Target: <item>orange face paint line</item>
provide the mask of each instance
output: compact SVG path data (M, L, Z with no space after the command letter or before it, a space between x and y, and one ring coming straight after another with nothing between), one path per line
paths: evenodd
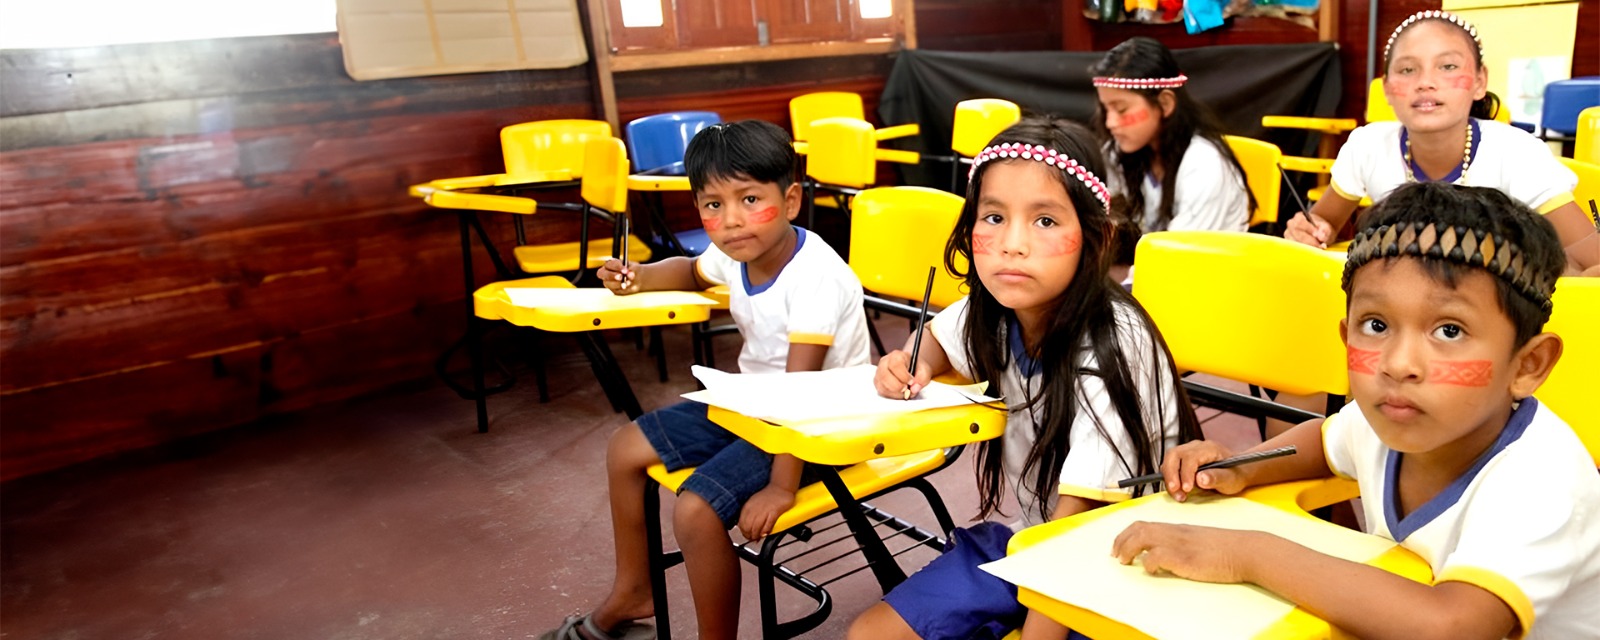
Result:
M1473 361L1431 361L1429 368L1428 381L1433 383L1469 387L1484 387L1489 385L1493 376L1492 362L1487 360L1475 360Z
M1121 115L1119 126L1123 127L1134 126L1147 121L1150 117L1150 111L1146 108L1141 107L1136 109L1130 110Z
M1463 75L1459 75L1448 78L1448 83L1452 88L1460 90L1471 90L1475 81L1474 77Z
M714 217L702 217L701 219L704 229L709 232L719 230L723 225L723 219L719 216Z
M771 206L751 212L748 216L749 222L753 224L764 224L774 221L778 216L778 208Z
M1361 349L1353 347L1347 347L1347 368L1351 373L1372 374L1376 373L1379 356L1379 351Z
M1069 233L1051 243L1047 246L1051 253L1049 255L1055 256L1072 254L1080 251L1082 244L1081 233Z
M982 233L974 232L972 236L973 250L974 255L995 255L996 252L993 245L994 239L992 233Z

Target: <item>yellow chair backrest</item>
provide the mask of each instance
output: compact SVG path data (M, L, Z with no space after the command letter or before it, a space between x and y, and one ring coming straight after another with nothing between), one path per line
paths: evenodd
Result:
M865 120L863 101L860 95L852 92L817 92L802 95L791 99L789 105L793 135L796 141L811 141L811 125L819 119L841 117Z
M930 299L931 306L946 307L964 295L964 282L943 269L944 247L962 211L964 198L945 191L920 187L896 187L870 188L859 193L852 201L849 263L867 291L920 302L926 283L928 267L939 267Z
M583 174L580 191L583 199L592 205L615 213L626 211L628 196L627 180L629 165L624 143L619 139L608 136L589 139L584 147Z
M1600 401L1596 397L1600 384L1600 279L1567 277L1558 280L1552 302L1552 315L1544 330L1561 336L1564 347L1561 357L1548 379L1535 393L1535 397L1558 415L1577 432L1596 463L1600 467Z
M1574 197L1580 208L1586 215L1589 213L1588 202L1592 199L1600 203L1600 164L1593 164L1569 158L1561 157L1560 161L1577 175L1578 180L1573 192Z
M610 124L604 121L568 119L529 122L508 126L501 130L501 141L506 173L511 176L531 176L536 178L542 174L554 172L569 172L572 178L582 177L585 144L590 138L612 136Z
M1300 395L1322 392L1346 395L1348 387L1346 353L1338 332L1338 322L1345 317L1345 298L1340 286L1344 257L1278 237L1217 231L1169 231L1146 234L1136 246L1133 294L1154 319L1181 370L1202 372Z
M1600 106L1586 108L1580 112L1579 122L1574 151L1574 159L1593 164L1600 165Z
M1263 141L1239 136L1225 135L1224 139L1244 170L1248 187L1256 202L1256 208L1252 214L1249 224L1253 226L1260 223L1275 223L1279 216L1278 207L1282 183L1278 173L1283 154L1276 145Z
M1012 102L1000 99L983 98L962 101L957 104L954 115L952 138L952 149L961 156L970 157L976 156L995 136L1021 119L1020 107Z
M1392 121L1398 119L1383 90L1383 77L1379 76L1372 81L1369 88L1365 118L1367 123L1382 121ZM1494 115L1493 120L1504 123L1510 123L1510 106L1503 101L1499 105L1498 111Z
M858 118L836 117L813 121L810 126L806 164L806 175L821 183L856 188L868 186L876 182L876 142L872 125Z

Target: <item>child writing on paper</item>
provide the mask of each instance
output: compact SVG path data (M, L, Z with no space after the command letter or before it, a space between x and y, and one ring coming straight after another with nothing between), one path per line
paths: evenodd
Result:
M1331 190L1306 213L1289 219L1284 237L1314 246L1326 246L1353 214L1363 196L1377 201L1402 184L1434 181L1497 189L1546 216L1566 250L1566 274L1600 276L1600 241L1595 228L1572 197L1577 177L1556 159L1544 142L1517 128L1493 120L1500 100L1486 89L1488 73L1483 63L1483 47L1473 26L1452 13L1434 10L1416 13L1395 27L1385 49L1384 94L1399 121L1370 123L1352 132L1332 165Z
M605 285L619 295L654 290L702 290L716 284L730 285L730 312L745 342L738 361L742 373L814 371L869 363L862 285L843 260L819 238L791 224L800 209L800 185L793 180L797 160L788 134L769 122L745 121L711 126L697 134L686 149L685 162L694 200L713 246L696 258L677 257L646 265L608 260L598 273ZM544 638L574 640L653 635L648 628L633 622L654 615L642 502L647 468L661 462L670 470L698 466L682 486L673 517L673 530L684 556L701 638L735 638L739 619L740 570L726 531L736 525L748 540L760 540L793 504L804 464L790 455L771 456L708 420L706 405L686 401L644 415L610 439L607 466L616 556L616 575L611 594L588 616L572 617Z
M1200 433L1164 341L1143 309L1109 277L1112 224L1108 216L1109 194L1099 176L1101 158L1091 132L1074 123L1028 118L998 135L974 160L967 201L946 248L946 268L963 276L971 294L937 314L922 336L915 375L908 371L910 345L880 359L874 383L880 395L899 399L907 388L915 395L936 375L949 371L992 384L991 395L1003 395L1010 412L1003 438L982 444L977 463L982 519L994 515L1020 518L1013 527L993 521L954 531L948 551L885 596L852 625L850 638L998 638L1026 623L1024 637L1066 636L1066 630L1019 606L1015 587L976 568L1003 555L1013 530L1132 497L1129 492L1109 489L1118 479L1154 471L1165 450Z
M1114 195L1127 204L1127 216L1144 233L1165 230L1208 230L1245 231L1256 204L1247 186L1244 170L1222 137L1221 127L1210 110L1189 95L1186 81L1169 49L1154 39L1136 36L1112 48L1090 69L1098 97L1096 112L1091 122L1109 157L1108 185Z
M1195 467L1231 454L1214 443L1189 443L1169 453L1162 468L1169 492L1180 501L1199 488L1232 494L1252 485L1335 475L1358 481L1369 533L1395 540L1432 564L1434 584L1419 584L1377 569L1318 554L1286 540L1257 532L1137 523L1118 536L1113 553L1126 564L1143 555L1143 570L1211 582L1247 582L1270 590L1360 638L1597 638L1600 629L1600 475L1573 430L1532 396L1562 354L1561 338L1541 331L1564 256L1550 223L1497 190L1438 184L1403 185L1364 216L1343 274L1349 312L1339 328L1347 345L1352 403L1328 419L1302 424L1257 449L1296 444L1298 455L1238 467L1195 472Z

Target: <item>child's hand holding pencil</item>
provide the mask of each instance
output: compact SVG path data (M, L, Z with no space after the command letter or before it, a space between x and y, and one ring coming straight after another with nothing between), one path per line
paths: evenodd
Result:
M617 259L609 259L601 266L597 273L598 277L606 288L619 295L625 295L639 292L643 290L639 285L640 265L635 262L627 262Z

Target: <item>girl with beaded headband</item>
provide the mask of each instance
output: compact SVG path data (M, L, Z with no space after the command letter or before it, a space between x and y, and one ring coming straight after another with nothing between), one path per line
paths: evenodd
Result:
M1394 29L1385 47L1384 94L1399 121L1370 123L1352 132L1333 165L1330 191L1307 212L1290 218L1285 237L1314 246L1326 246L1352 217L1363 197L1378 200L1404 183L1433 181L1496 188L1545 216L1557 230L1568 257L1567 274L1600 276L1600 238L1572 196L1578 178L1555 158L1545 143L1515 127L1493 120L1499 109L1499 99L1487 89L1487 71L1483 64L1483 45L1474 26L1452 13L1429 9L1410 16Z
M943 638L1000 637L1026 623L1025 635L1046 632L1062 638L1068 631L1018 605L1015 587L975 568L979 564L1002 557L1013 529L1072 514L1136 495L1113 489L1116 480L1155 470L1165 450L1200 433L1169 352L1150 318L1130 295L1108 277L1113 245L1109 192L1102 180L1102 163L1093 134L1077 123L1029 117L996 136L974 160L966 201L945 250L945 268L965 279L969 294L931 319L922 337L916 371L908 371L910 344L881 358L873 384L882 396L898 399L921 390L933 376L952 370L971 380L989 381L991 394L1005 399L1009 412L1005 437L982 444L976 461L981 518L1018 519L1012 526L990 521L955 531L946 552L894 590L853 624L850 638Z
M1127 215L1143 232L1196 229L1245 231L1255 203L1249 190L1243 169L1222 137L1222 129L1210 110L1193 99L1185 87L1188 77L1182 74L1170 50L1152 38L1135 37L1116 46L1091 68L1099 101L1092 125L1105 147L1110 166L1109 179L1111 190L1127 202Z

